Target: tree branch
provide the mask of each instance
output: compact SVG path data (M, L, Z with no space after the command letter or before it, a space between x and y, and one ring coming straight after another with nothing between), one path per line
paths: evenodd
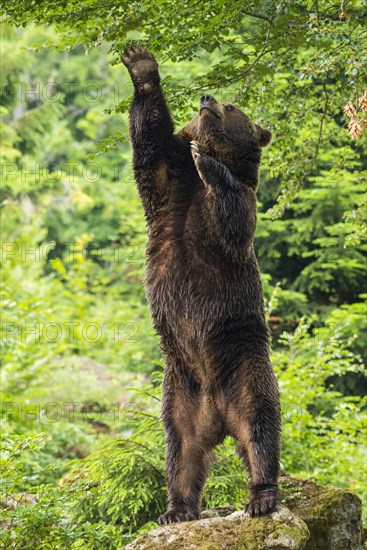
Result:
M245 15L259 19L261 19L266 21L269 23L273 22L272 21L270 18L264 15L257 13L249 12L242 9L241 8L240 13L242 13Z
M190 92L194 92L220 86L222 85L227 86L236 82L240 80L248 74L264 55L273 51L271 47L267 49L267 45L270 37L271 25L269 27L266 38L262 49L258 56L256 57L249 67L248 67L242 72L231 78L223 79L219 80L215 82L211 82L210 85L206 84L201 85L194 88L190 88ZM177 97L182 94L177 94L172 97Z

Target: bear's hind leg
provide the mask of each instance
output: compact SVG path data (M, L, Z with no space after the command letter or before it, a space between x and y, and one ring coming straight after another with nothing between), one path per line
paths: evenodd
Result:
M279 499L278 481L279 469L280 439L280 412L279 399L276 380L270 362L259 359L254 363L253 355L250 361L245 361L242 368L238 372L238 376L230 391L229 405L227 411L228 430L237 440L239 453L243 458L249 471L251 480L249 484L250 500L244 509L253 517L264 515L271 512L275 507Z
M208 336L204 349L204 357L217 373L217 386L220 390L222 415L225 423L225 432L237 439L237 447L249 470L251 480L249 485L250 493L250 501L246 509L252 517L266 514L272 511L278 502L278 484L280 449L280 436L281 426L279 392L276 378L269 357L268 331L264 321L253 316L246 319L232 317L224 320L215 325Z
M222 425L210 397L204 392L198 383L190 379L186 372L186 377L176 377L174 372L165 372L163 412L163 420L165 427L167 443L166 471L168 491L168 509L157 521L162 525L176 522L193 520L199 518L202 489L207 473L211 450L222 438Z

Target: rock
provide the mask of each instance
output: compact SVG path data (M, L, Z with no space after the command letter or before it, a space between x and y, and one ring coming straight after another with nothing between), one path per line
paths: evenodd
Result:
M252 519L243 511L238 511L224 517L213 517L190 522L177 523L155 529L143 535L132 543L126 546L124 550L238 550L242 549L249 550L281 550L286 549L301 550L306 548L306 543L309 537L309 532L305 523L294 515L285 506L280 506L271 515L260 518Z
M212 509L203 511L200 515L200 519L203 519L217 517L224 517L236 512L236 508L233 506L219 506Z
M358 496L348 490L318 485L311 481L301 481L283 475L280 479L281 490L283 497L282 502L286 504L294 514L301 518L306 524L310 532L310 537L306 546L306 550L364 550L362 539L361 508L361 502Z
M271 515L260 518L252 519L242 511L234 511L233 506L222 506L202 512L200 520L180 523L157 528L143 535L125 547L124 550L254 550L278 549L331 550L366 550L367 546L362 542L361 501L352 491L330 487L320 486L311 481L300 481L287 476L281 476L280 483L282 497L280 506Z

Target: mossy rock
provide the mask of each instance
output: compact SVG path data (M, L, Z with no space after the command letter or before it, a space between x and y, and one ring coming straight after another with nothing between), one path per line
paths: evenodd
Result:
M311 481L302 481L283 475L280 479L280 485L282 496L282 503L288 507L292 512L306 523L310 532L310 537L306 546L306 550L363 550L361 516L361 502L358 496L348 490L318 485Z
M127 546L124 550L264 550L268 549L317 550L367 550L362 541L361 508L360 499L350 491L342 489L317 485L311 481L302 481L283 475L280 479L280 486L282 495L281 504L273 514L260 518L252 519L242 511L234 511L232 507L224 506L203 512L200 520L175 524L158 528L146 533Z
M260 518L252 519L243 511L236 512L224 517L213 517L192 522L187 522L161 527L145 534L124 548L126 550L265 550L269 549L276 550L302 550L306 548L306 543L309 537L308 529L304 522L292 514L287 508L281 506L271 515Z

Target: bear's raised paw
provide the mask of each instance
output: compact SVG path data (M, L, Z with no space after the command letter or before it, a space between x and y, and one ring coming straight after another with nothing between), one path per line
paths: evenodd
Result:
M138 44L127 46L121 56L121 61L127 68L133 81L146 82L153 78L154 79L159 78L158 73L158 66L153 55L144 47Z

